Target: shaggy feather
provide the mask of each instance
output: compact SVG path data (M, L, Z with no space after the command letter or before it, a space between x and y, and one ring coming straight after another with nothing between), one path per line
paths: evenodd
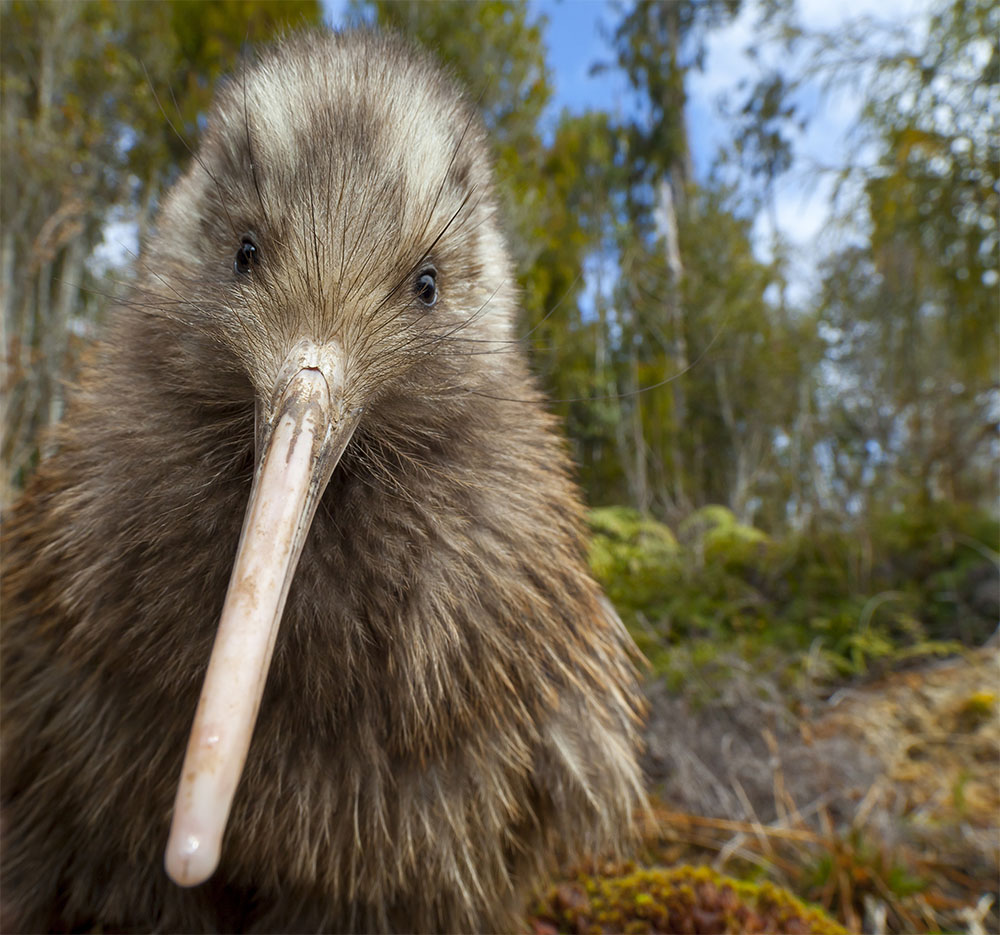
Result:
M275 46L221 89L195 161L164 202L157 231L143 251L137 284L109 324L56 435L58 446L4 524L2 930L212 931L512 930L527 890L551 862L579 850L616 847L626 836L642 793L635 755L638 696L628 637L586 570L580 503L563 443L511 335L517 295L497 216L484 130L470 107L427 60L397 39L359 33L300 35ZM253 473L255 400L266 400L285 355L300 337L339 341L347 357L350 393L365 414L324 495L291 587L250 752L231 814L218 872L203 886L182 890L166 879L162 864L177 779L229 576ZM441 299L429 310L413 295L412 278L430 261L437 270ZM247 231L257 240L260 261L249 277L233 273L233 257Z

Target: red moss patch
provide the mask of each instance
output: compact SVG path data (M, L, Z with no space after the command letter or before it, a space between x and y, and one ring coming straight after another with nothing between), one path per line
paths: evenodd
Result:
M553 885L540 902L531 921L536 935L624 933L628 935L723 935L742 935L746 933L780 933L784 935L845 935L847 931L818 909L809 907L780 888L768 883L752 884L726 878L705 867L685 867L641 869L622 876L606 877L579 876L576 880Z

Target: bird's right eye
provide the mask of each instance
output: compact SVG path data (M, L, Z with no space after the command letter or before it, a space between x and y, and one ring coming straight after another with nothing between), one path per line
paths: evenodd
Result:
M416 295L423 304L430 307L436 303L438 296L436 281L437 272L432 266L423 271L416 281L414 289Z
M249 274L251 270L259 261L259 250L251 237L244 237L234 260L234 270L240 274Z

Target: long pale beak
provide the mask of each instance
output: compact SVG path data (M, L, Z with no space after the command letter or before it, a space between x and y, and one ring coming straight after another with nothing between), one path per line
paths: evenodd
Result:
M333 367L296 367L263 426L258 426L258 462L235 561L197 711L193 723L177 793L165 861L167 874L180 886L194 886L207 880L216 869L228 816L247 755L287 594L316 507L333 471L356 426L358 413L344 412L342 358Z

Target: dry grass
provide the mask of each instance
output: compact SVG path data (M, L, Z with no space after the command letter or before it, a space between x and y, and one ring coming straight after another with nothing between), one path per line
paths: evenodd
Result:
M765 877L823 906L851 930L869 932L1000 931L997 907L1000 867L1000 658L994 647L918 670L902 672L801 709L799 717L790 716L765 676L751 672L727 685L719 699L698 707L683 700L654 694L647 765L660 798L646 829L646 862L710 861L713 867L736 875Z

